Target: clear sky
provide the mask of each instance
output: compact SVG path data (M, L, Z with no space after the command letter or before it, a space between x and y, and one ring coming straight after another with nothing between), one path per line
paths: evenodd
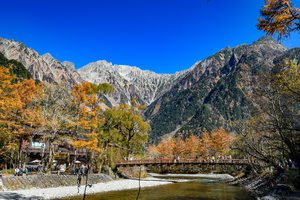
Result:
M97 60L107 60L116 64L124 64L133 65L160 73L172 73L189 67L194 63L210 55L227 46L233 46L243 43L251 43L265 34L257 30L256 25L259 11L265 0L3 0L0 4L1 23L0 28L0 37L21 41L27 46L36 50L41 54L49 52L56 58L62 61L68 60L75 63L77 68ZM282 42L289 47L300 47L300 34L294 34L291 38ZM300 0L293 0L293 3L299 7Z

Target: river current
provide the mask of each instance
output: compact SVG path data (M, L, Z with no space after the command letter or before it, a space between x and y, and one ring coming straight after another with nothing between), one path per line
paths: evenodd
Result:
M146 188L141 189L138 199L141 200L253 200L250 196L243 188L226 184L213 179L208 179L198 178L196 179L191 179L186 182L181 182L177 183ZM137 188L132 190L118 191L95 194L91 195L87 195L86 200L133 200L137 199L138 192ZM73 197L69 199L76 200L83 199L81 197ZM174 179L174 177L171 178Z

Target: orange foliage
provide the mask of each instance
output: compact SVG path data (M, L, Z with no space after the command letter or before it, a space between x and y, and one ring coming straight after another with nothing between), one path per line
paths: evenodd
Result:
M212 151L214 155L220 156L226 154L230 149L230 145L233 140L233 136L232 136L229 134L222 128L223 129L220 129L211 133L211 139L210 148Z
M174 139L170 137L168 138L167 138L163 140L162 141L157 147L158 152L161 157L169 157L173 156L173 149L175 145L174 140Z
M101 112L100 101L101 101L93 90L91 83L87 82L83 83L75 86L72 91L72 95L74 99L73 103L78 110L79 120L79 124L84 128L92 132L97 128L99 121L99 120L103 120L97 116L100 110Z
M79 140L75 139L71 144L77 149L85 149L92 153L92 159L100 160L101 155L104 151L103 143L102 145L101 141L102 135L102 130L99 129L99 126L104 123L104 119L101 113L101 109L100 104L101 100L98 96L96 91L94 89L92 84L88 82L83 83L75 86L72 91L73 101L74 106L77 110L76 112L78 116L75 124L85 138L85 140Z
M198 143L200 143L198 147L198 151L201 156L205 156L204 157L209 155L209 150L211 145L211 141L210 136L208 132L204 132L202 135L201 139L200 137L200 142Z
M9 69L0 67L0 122L1 132L6 134L7 138L6 137L7 145L2 148L10 149L14 147L19 150L23 140L31 134L34 129L42 125L43 121L40 112L39 107L34 103L41 95L42 85L36 83L32 80L25 80L14 84L13 81L16 77L10 73Z
M186 139L185 143L185 147L184 149L185 153L185 157L194 157L198 156L200 152L199 153L200 145L200 138L192 134L191 136Z
M259 18L258 28L264 31L268 34L274 35L273 34L277 33L279 38L289 36L290 32L296 31L300 31L300 9L295 7L291 2L290 0L267 0L265 5L264 6L261 10L261 18Z
M169 137L164 139L157 145L153 145L149 146L148 150L148 154L153 157L168 158L178 158L176 157L185 158L192 158L194 159L198 157L202 157L204 158L210 156L222 156L228 154L229 150L230 150L230 146L233 140L233 136L228 133L223 129L218 130L214 131L210 134L208 132L204 132L201 137L196 136L192 134L184 140L183 138L179 137L175 138Z
M103 148L98 145L97 133L92 133L88 135L89 140L76 140L72 142L72 146L77 149L86 149L92 152L99 153L101 153L103 150Z

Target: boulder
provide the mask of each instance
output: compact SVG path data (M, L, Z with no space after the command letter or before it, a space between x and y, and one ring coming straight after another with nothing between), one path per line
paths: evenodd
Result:
M271 193L273 195L285 196L292 193L293 191L290 185L281 184L277 184L279 185L274 186Z
M300 189L300 176L296 176L293 181L293 184L296 189Z

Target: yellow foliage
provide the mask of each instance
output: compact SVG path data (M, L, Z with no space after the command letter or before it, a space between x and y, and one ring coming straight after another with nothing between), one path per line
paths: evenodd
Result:
M219 129L211 133L205 132L199 137L195 135L191 134L188 138L184 139L180 137L175 138L169 137L165 138L157 145L150 145L148 149L148 153L150 156L166 158L173 158L179 156L182 158L191 158L195 159L196 157L219 156L227 155L230 149L230 146L233 141L234 137L223 129Z
M292 5L290 0L267 0L265 5L264 6L261 10L261 12L262 18L259 18L258 29L263 30L267 33L273 35L274 33L278 33L279 38L283 37L287 37L290 33L291 32L296 30L300 31L300 10Z
M41 125L43 121L41 117L39 108L33 103L41 96L41 91L42 85L36 83L32 80L25 80L14 84L13 81L16 77L10 73L9 69L3 68L5 67L0 67L0 130L1 134L4 133L7 137L1 139L2 148L10 151L19 147L23 140L31 134L34 128L36 128Z

